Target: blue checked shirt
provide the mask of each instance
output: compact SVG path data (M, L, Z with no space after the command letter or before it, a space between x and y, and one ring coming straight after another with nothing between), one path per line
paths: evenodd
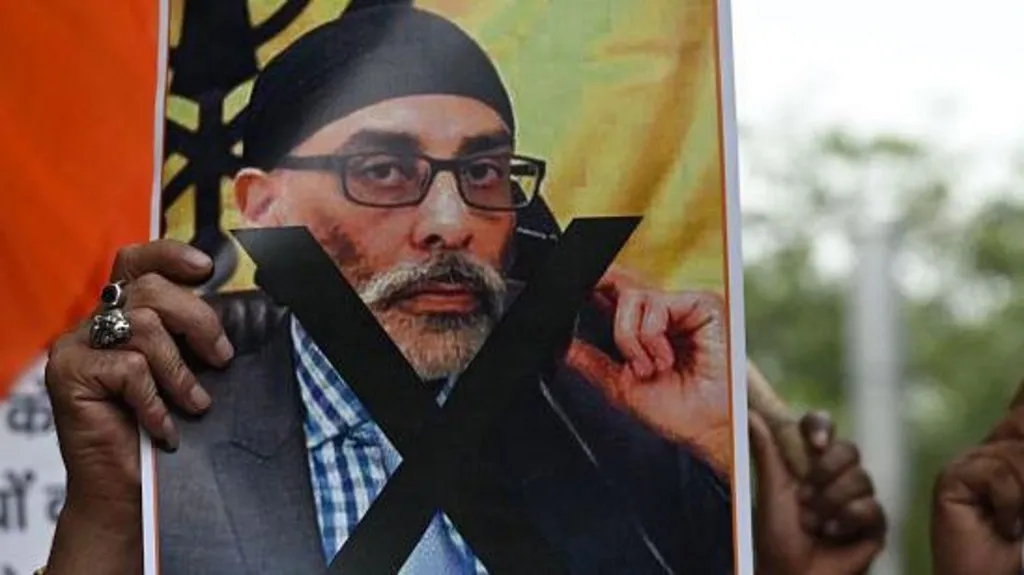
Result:
M356 396L294 317L291 327L296 360L296 371L305 411L304 425L310 470L323 551L329 564L388 480L382 446L391 447L388 439L371 418ZM465 560L463 574L487 575L486 570L454 527L448 517L444 515L444 528ZM444 402L451 388L450 384L442 391L439 401Z

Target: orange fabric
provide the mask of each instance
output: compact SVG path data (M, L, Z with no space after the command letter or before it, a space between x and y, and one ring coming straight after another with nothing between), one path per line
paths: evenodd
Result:
M149 230L159 0L48 0L0 3L0 189L4 199L0 219L0 395L7 391L14 379L60 333L83 319L93 306L117 245L146 240Z

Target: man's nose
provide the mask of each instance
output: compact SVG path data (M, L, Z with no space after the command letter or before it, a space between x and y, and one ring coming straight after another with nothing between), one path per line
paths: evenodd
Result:
M444 249L462 249L468 246L472 238L471 225L472 214L460 195L455 178L450 173L442 173L437 176L423 201L418 208L418 216L412 239L418 247L429 250Z

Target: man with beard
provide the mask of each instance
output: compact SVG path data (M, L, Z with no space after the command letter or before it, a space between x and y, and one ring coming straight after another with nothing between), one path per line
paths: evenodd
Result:
M157 460L161 573L321 573L348 539L402 458L297 319L256 292L201 300L186 288L209 277L211 262L189 247L165 240L121 251L106 296L133 329L125 339L85 327L62 338L52 351L47 374L68 473L68 502L57 530L50 568L56 571L135 572L140 548L137 443L132 415L168 449ZM515 120L508 94L489 58L462 30L437 15L403 6L356 10L306 35L269 63L254 87L244 137L244 164L234 180L241 213L253 227L305 226L330 257L417 373L443 403L456 377L475 356L513 294L505 274L513 260L517 212L536 197L545 168L543 161L515 153ZM724 305L716 294L664 293L647 288L621 269L611 269L597 286L594 300L606 319L614 350L578 338L496 424L466 479L466 494L495 507L482 509L498 537L483 544L493 551L522 514L541 536L534 551L573 573L730 573L734 562L730 486L732 456ZM816 505L821 525L836 524L839 539L877 533L880 515L851 445L824 441L805 505ZM444 514L437 513L402 573L487 573L484 563ZM797 517L797 482L779 480L770 485L785 485L791 518ZM188 365L170 334L181 335L199 360ZM798 540L795 520L772 535ZM171 417L164 397L187 413ZM538 565L523 564L517 570L537 573Z

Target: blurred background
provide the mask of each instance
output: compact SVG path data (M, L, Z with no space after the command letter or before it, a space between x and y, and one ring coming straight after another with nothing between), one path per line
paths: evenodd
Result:
M733 0L733 30L740 139L741 191L744 220L746 315L749 355L795 407L827 407L837 417L841 434L857 440L894 526L888 554L873 568L874 575L930 574L927 522L932 484L939 468L962 449L980 440L1003 412L1024 373L1024 138L1024 80L1015 70L1024 42L1017 31L1024 22L1024 3L1011 0L977 0L971 3L918 0L861 0L857 2L816 2L812 0Z
M1002 413L1024 374L1024 336L1017 327L1024 319L1024 83L1016 67L1024 42L1016 29L1024 23L1024 3L1017 0L824 2L809 0L731 0L739 126L749 355L796 409L826 408L836 416L841 434L858 442L893 524L888 551L871 572L877 575L929 573L927 520L932 483L939 468L958 452L980 439ZM0 575L26 574L45 557L47 542L35 522L53 522L63 494L51 422L40 403L39 368L28 365L15 394L0 410L0 436L25 440L0 455ZM73 78L81 99L91 97L90 84L116 77L153 81L145 54L88 68L24 48L7 36L0 48L0 67L42 85L51 77ZM64 252L68 276L39 278L39 286L75 281L91 287L54 313L79 314L87 310L109 264L109 253L88 262L74 257L73 246L102 250L147 233L144 227L116 230L111 222L91 221L53 239L54 258ZM33 230L37 221L21 201L41 180L15 181L0 173L0 189L12 215L0 228L0 294L5 318L38 307L6 296L16 279L30 277L33 263L17 260L9 229ZM150 128L113 123L105 136L122 147L57 139L47 143L67 153L67 158L18 158L19 142L0 143L6 161L39 162L40 169L22 172L44 179L46 161L78 161L83 171L96 161L78 150L122 155L146 149ZM63 27L86 27L117 12L118 1L106 7L67 2L68 18L53 20L49 33L60 39ZM151 115L150 90L92 104L118 107L130 118ZM0 20L15 28L49 3L2 3ZM138 4L124 17L126 26L153 42L152 14ZM25 334L3 333L0 345L2 359ZM21 120L13 107L0 105L0 125ZM150 173L125 173L126 182L148 186ZM91 190L80 201L100 202L103 190ZM62 122L73 122L79 109L67 107ZM71 321L63 316L46 318L47 325ZM102 237L88 236L96 228L111 231ZM73 205L60 215L74 221ZM33 289L40 302L51 296Z

